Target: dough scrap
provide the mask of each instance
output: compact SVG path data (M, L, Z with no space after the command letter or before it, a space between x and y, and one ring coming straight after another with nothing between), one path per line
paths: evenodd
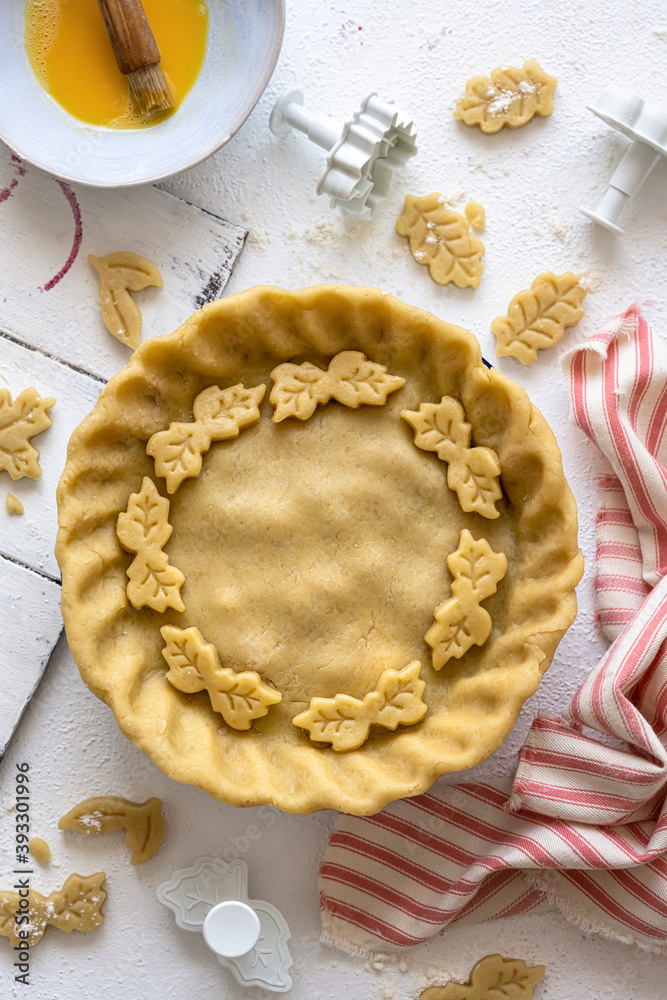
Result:
M7 493L6 502L7 511L11 514L18 515L22 515L24 512L24 506L20 499L11 493Z
M90 253L88 260L97 273L100 281L99 302L103 322L107 329L114 337L134 350L139 346L142 323L141 311L129 293L131 291L140 291L150 286L163 288L163 280L160 273L154 264L146 258L130 252L118 251L98 258Z
M465 214L472 228L476 231L480 231L484 230L486 224L485 215L485 211L482 205L475 200L470 200L465 207Z
M147 606L162 613L169 607L181 612L185 609L179 590L185 581L183 573L169 562L169 558L162 550L172 533L172 528L168 521L170 502L160 495L155 485L149 477L144 477L141 491L130 495L126 511L119 514L117 520L117 537L125 549L136 554L128 569L127 598L136 609Z
M40 863L45 863L51 859L51 851L49 845L43 838L37 837L32 837L30 840L28 845L30 854Z
M31 948L41 939L48 925L68 933L74 930L89 932L98 927L104 919L101 909L107 894L101 887L106 876L103 871L93 875L84 876L74 873L67 878L61 890L55 890L46 896L30 887L28 898L30 923L18 928L15 919L16 914L26 912L18 892L10 890L0 890L0 936L8 937L12 949L28 943ZM16 931L29 930L28 938L19 938Z
M417 411L402 410L401 417L413 427L415 445L423 450L436 452L439 458L448 464L447 479L449 488L456 492L463 511L468 512L474 511L490 519L500 517L494 503L503 495L498 479L501 469L497 454L492 449L485 447L470 447L472 426L465 420L465 412L460 402L452 397L443 396L439 404L422 403Z
M196 627L182 629L172 626L163 626L160 631L166 645L161 652L170 668L166 679L179 690L185 693L194 693L207 690L214 710L222 715L227 725L238 730L248 730L254 720L265 716L271 706L280 702L283 696L274 688L264 683L259 673L255 671L236 672L230 668L222 668L215 646L207 643Z
M423 197L406 195L403 214L396 221L396 230L398 234L407 238L414 258L418 263L428 267L431 278L437 283L442 285L453 283L460 287L478 288L484 268L481 259L485 252L484 243L471 233L468 219L444 204L444 197L437 192Z
M364 354L358 351L343 351L333 357L326 371L309 362L298 365L287 363L277 366L270 375L274 385L270 395L270 401L275 408L272 422L277 423L289 417L304 420L308 419L319 405L323 405L332 399L354 409L362 405L384 405L389 394L405 385L405 379L388 374L386 367L368 360Z
M535 59L525 61L523 68L511 67L500 67L493 70L490 77L476 76L468 80L464 94L458 101L453 117L469 126L478 126L484 134L496 133L505 126L513 129L522 127L536 115L542 117L550 115L553 109L553 96L558 80L544 72Z
M209 449L213 441L225 440L237 437L241 429L257 422L260 416L259 405L265 394L266 386L262 384L250 389L239 384L223 390L216 386L211 386L198 394L193 405L193 421L188 423L172 422L168 429L153 434L146 445L146 453L155 459L155 474L166 479L167 490L171 495L178 489L184 479L197 477L201 470L203 453Z
M462 529L458 548L447 557L447 564L452 576L451 597L440 604L434 612L434 623L426 634L425 639L432 649L433 667L439 671L452 657L459 658L473 645L483 645L491 632L492 619L487 610L481 607L481 602L496 592L498 582L504 577L507 570L507 560L504 553L495 553L485 538L475 540L468 529Z
M360 700L345 694L339 694L332 698L312 698L308 709L293 718L293 724L308 731L311 740L330 743L335 751L352 750L362 745L368 737L371 725L378 725L394 731L399 725L412 725L420 721L426 713L428 705L421 700L426 684L419 678L421 661L415 660L399 671L388 669L381 674L375 689Z
M13 402L9 389L0 389L0 471L7 471L12 481L26 476L33 479L41 478L42 472L39 462L39 451L29 442L33 437L50 427L52 422L46 411L55 405L56 399L52 397L41 397L33 386L22 391Z
M519 292L511 300L507 316L497 318L490 324L497 341L497 357L513 356L527 366L535 362L538 351L554 346L561 340L567 327L576 325L585 313L581 303L587 292L581 283L581 275L566 272L558 276L552 272L543 272L533 282L530 289Z
M59 820L58 826L59 830L74 830L92 835L126 829L126 842L132 851L131 864L135 866L143 863L155 855L162 844L166 827L161 811L162 801L154 797L142 803L136 803L117 795L102 795L89 798L79 803Z
M497 1000L501 997L505 1000L532 1000L535 987L544 975L545 967L541 965L528 967L523 960L503 958L499 953L482 958L474 967L467 983L463 984L451 981L444 986L435 986L429 987L421 993L419 1000Z

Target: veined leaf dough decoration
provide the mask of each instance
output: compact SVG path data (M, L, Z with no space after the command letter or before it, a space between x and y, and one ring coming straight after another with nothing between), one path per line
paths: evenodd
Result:
M41 478L42 472L39 462L39 451L29 442L33 437L50 427L52 422L46 411L55 405L56 399L52 397L41 397L33 386L22 391L13 402L9 389L0 389L0 471L7 471L11 479L16 480L26 476L33 479Z
M100 281L99 300L102 319L108 331L121 342L135 350L139 345L142 323L141 311L129 293L133 291L140 291L150 286L163 288L163 280L160 273L154 264L146 258L130 252L117 251L98 258L92 254L88 256L88 260L97 273Z
M412 725L420 721L426 713L427 707L422 698L426 683L419 678L421 663L415 660L399 671L389 668L382 673L375 689L360 700L346 694L338 694L333 698L311 698L309 708L293 718L293 724L308 731L310 737L313 741L331 743L334 750L339 751L356 749L366 741L371 725L378 725L394 731L399 725Z
M424 637L433 650L432 657L434 670L439 670L452 658L459 658L473 645L484 645L490 633L492 621L488 611L481 607L481 602L496 592L498 582L506 575L507 561L505 554L494 552L486 539L475 540L467 529L462 529L458 548L447 557L447 564L452 576L451 597L440 604L434 612L434 623Z
M305 420L311 416L318 405L323 405L333 399L351 408L355 409L362 405L384 405L389 394L401 388L406 380L388 373L386 367L368 360L364 354L358 351L343 351L333 357L326 371L309 362L298 365L290 363L281 364L272 371L270 377L274 383L269 400L275 408L273 422L277 423L289 417Z
M168 521L170 502L160 495L153 481L148 477L144 477L141 492L130 495L126 512L119 513L117 521L117 535L121 545L127 550L136 554L127 571L127 596L134 608L149 607L159 612L164 612L168 606L181 613L185 609L179 591L185 580L183 573L169 562L169 558L162 550L172 533L172 527Z
M415 445L424 451L435 451L440 459L448 464L447 479L449 488L457 493L462 510L466 512L476 512L491 520L500 516L494 504L502 495L498 477L501 471L500 463L494 450L486 447L470 447L471 425L465 420L465 412L460 402L449 396L443 396L439 404L422 403L417 411L402 410L401 415L413 428Z
M523 68L511 67L500 67L493 70L490 77L476 76L467 81L465 93L458 101L453 117L469 126L477 126L486 134L496 133L505 126L509 128L518 128L529 122L535 115L545 117L551 114L553 109L553 96L558 80L544 72L536 60L530 59L524 63Z
M465 207L465 214L472 228L476 231L480 231L484 230L486 224L485 211L482 205L478 202L474 200L470 200Z
M247 390L241 383L222 390L217 386L211 386L198 394L193 405L193 421L185 423L173 422L168 429L153 434L146 446L146 453L155 459L155 474L166 479L167 491L171 494L175 493L184 479L198 476L201 470L203 453L209 449L212 442L236 438L242 429L259 421L259 406L267 388L263 384Z
M103 871L89 876L81 876L75 873L69 876L60 890L55 890L47 896L31 888L28 895L30 923L21 926L30 932L27 942L33 947L40 939L49 925L65 932L76 930L86 932L93 930L103 922L104 918L101 909L107 894L101 887L106 876ZM19 892L0 890L0 936L7 937L12 948L26 945L26 939L19 939L16 932L19 928L14 920L17 914L25 912Z
M442 986L431 986L421 993L419 1000L532 1000L535 987L544 975L545 967L541 965L528 967L524 961L516 959L507 959L498 954L483 957L474 967L467 983L463 984L451 981Z
M477 237L470 234L470 225L467 218L445 205L443 196L436 192L424 197L406 195L403 212L396 222L396 230L398 234L407 238L413 256L418 263L428 267L431 278L437 283L443 285L453 283L460 287L479 287L483 266L481 259L485 252L484 243Z
M237 671L222 667L215 646L207 643L197 628L193 627L182 629L172 626L163 626L160 631L166 644L161 652L169 667L166 680L183 693L196 693L204 690L208 692L213 710L221 714L227 725L238 730L248 730L254 720L265 716L271 706L280 702L283 696L274 688L265 683L257 671Z
M513 356L526 365L533 364L537 357L537 351L551 347L560 342L567 327L576 325L585 313L581 303L588 291L581 285L581 277L569 272L557 276L552 272L543 272L533 282L530 289L519 292L511 301L507 316L495 318L490 327L497 339L497 357Z
M89 798L79 803L59 820L58 825L59 830L73 830L90 835L95 835L124 829L126 833L126 843L132 852L131 863L134 867L148 860L155 855L162 843L166 827L161 811L161 800L154 797L142 803L136 803L116 795L102 795Z

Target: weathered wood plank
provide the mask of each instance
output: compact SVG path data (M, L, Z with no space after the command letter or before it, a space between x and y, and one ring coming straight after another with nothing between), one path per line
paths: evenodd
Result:
M72 431L92 409L103 386L102 382L38 351L20 345L6 335L0 335L0 386L9 388L14 399L25 387L34 386L41 396L54 396L57 401L50 413L53 425L33 438L31 443L40 451L41 478L34 480L25 477L13 482L6 471L0 472L0 554L5 555L57 580L60 576L53 552L57 530L56 487L65 462L68 442ZM24 515L9 515L6 506L6 492L10 492L21 500L24 506Z
M107 380L128 361L131 353L105 330L98 310L98 278L86 259L89 252L99 256L119 249L135 252L152 260L163 274L164 289L149 288L135 295L143 315L142 338L171 333L197 308L221 295L243 245L248 232L151 186L111 191L71 186L23 164L2 147L0 159L0 330Z
M60 609L60 585L0 556L0 592L2 596L2 617L0 623L0 640L2 651L0 659L0 761L24 711L40 680L63 627Z

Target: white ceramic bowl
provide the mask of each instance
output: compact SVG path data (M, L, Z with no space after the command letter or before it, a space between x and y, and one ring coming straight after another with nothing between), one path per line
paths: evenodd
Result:
M282 41L284 22L284 0L208 0L210 17L207 53L201 75L175 115L161 124L145 130L119 130L87 125L67 114L40 86L28 61L23 38L25 0L0 0L0 137L17 156L65 180L98 187L120 187L159 181L201 162L225 144L243 124L260 97L274 69Z

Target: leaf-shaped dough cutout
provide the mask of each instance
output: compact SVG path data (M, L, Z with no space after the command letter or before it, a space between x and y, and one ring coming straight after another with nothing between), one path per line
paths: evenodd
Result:
M362 405L384 405L389 394L404 386L405 379L389 374L385 366L369 361L363 353L356 351L344 351L336 355L330 363L327 374L328 389L330 397L351 408L357 408Z
M59 820L58 828L62 830L69 829L93 835L125 829L126 833L126 841L132 852L131 863L134 866L149 860L158 850L162 843L166 827L161 812L161 800L154 797L142 803L136 803L117 795L103 795L86 799L73 808Z
M163 626L160 630L166 645L161 652L169 667L167 679L174 687L185 693L208 692L213 710L220 713L228 725L235 729L246 730L250 728L252 721L265 716L271 706L280 702L283 696L276 689L265 683L257 671L246 671L238 672L221 666L217 651L213 645L206 643L198 629L194 627L183 629L172 626Z
M479 287L483 266L481 259L485 252L484 245L478 237L470 234L469 222L464 216L445 206L443 196L436 192L424 197L406 195L403 214L396 221L396 232L408 239L411 252L418 263L428 267L431 278L437 283L443 285L453 283L460 287Z
M449 463L455 460L459 452L469 449L471 426L465 419L465 412L460 402L452 397L444 395L439 404L422 403L417 411L402 410L400 415L414 430L414 445L423 450L435 451L441 460Z
M172 495L186 478L197 477L201 470L203 453L209 449L213 441L221 441L237 437L242 429L259 421L259 405L267 388L263 384L250 389L239 384L222 390L217 386L211 386L199 393L194 402L193 409L194 421L189 423L173 422L168 429L153 434L146 446L146 453L154 458L156 474L166 479L167 491Z
M467 529L462 529L458 548L448 556L447 563L452 576L451 597L440 604L434 612L434 623L426 634L425 641L432 647L433 668L439 670L452 658L460 658L473 645L483 645L490 633L492 624L491 617L479 603L496 592L498 582L504 577L507 569L507 560L505 554L494 552L486 539L475 540Z
M102 923L104 919L100 909L107 895L101 888L106 873L101 872L94 875L83 877L75 873L69 876L61 890L57 890L48 896L46 909L49 924L65 932L76 930L84 932L94 929Z
M513 356L527 366L535 362L538 351L556 345L562 338L566 328L577 324L585 312L580 304L588 291L581 285L581 277L569 271L557 276L552 272L543 272L533 282L530 289L519 292L511 301L507 316L495 318L490 327L497 339L497 356Z
M277 423L289 417L305 420L310 417L318 405L323 405L332 399L352 408L357 408L362 405L384 405L389 394L400 388L406 382L403 378L389 374L385 366L369 361L363 353L356 351L344 351L333 357L326 372L309 362L298 365L287 363L277 366L270 374L274 385L269 399L275 409L272 422Z
M426 683L420 678L421 663L417 659L401 670L388 669L381 675L376 690L383 700L378 703L373 722L393 731L400 725L412 725L421 720L426 713L427 707L422 698Z
M32 947L41 939L48 924L67 933L75 930L86 932L93 930L101 924L104 919L101 908L107 895L101 886L106 876L103 871L90 876L70 875L60 890L55 890L47 896L31 888L28 895L30 923L21 927L29 931L28 944ZM27 940L18 938L15 918L20 908L21 898L16 891L0 890L0 936L8 937L11 948L25 946Z
M56 399L52 397L40 397L34 386L23 390L12 403L10 390L0 388L0 471L7 471L13 481L25 476L35 479L41 477L42 471L39 462L39 451L29 442L33 437L49 427L52 422L46 411L55 405Z
M147 606L162 613L169 607L182 612L184 607L180 594L180 589L185 579L181 571L170 564L168 556L161 550L172 534L172 528L168 521L169 501L160 495L155 485L149 477L144 477L141 492L130 495L126 512L120 513L117 520L117 536L122 546L127 550L136 554L127 571L128 578L127 597L136 609Z
M328 401L329 396L321 384L326 378L326 372L309 362L298 365L286 363L277 366L271 373L271 378L274 383L269 400L274 407L273 423L291 417L305 421L313 414L318 404Z
M468 80L464 94L457 103L454 118L470 126L477 126L486 134L496 133L505 126L509 128L518 128L526 124L536 115L542 117L550 115L553 109L553 96L558 80L544 72L536 60L532 59L525 62L523 68L511 67L493 69L490 77L476 76Z
M444 395L438 404L422 403L417 411L404 410L400 414L413 429L415 445L423 450L436 452L440 459L448 463L447 478L448 487L457 493L462 509L467 512L475 511L489 519L494 519L500 516L494 504L502 495L498 478L501 471L499 459L492 449L485 447L470 447L471 425L465 420L465 412L459 401Z
M499 512L495 509L495 502L503 495L498 480L501 469L497 455L493 450L485 447L476 447L461 453L448 467L448 486L457 493L463 511L468 512L474 511L492 519L499 516Z
M145 258L131 252L119 251L98 258L92 254L88 256L88 260L97 273L100 281L99 302L103 322L109 332L120 341L133 349L139 347L142 322L141 311L129 293L142 290L150 286L163 287L163 280L158 270L152 262Z
M522 960L504 958L498 954L486 956L476 964L467 983L463 984L451 981L442 986L431 986L421 993L419 1000L532 1000L535 987L544 975L545 967L541 965L530 967Z
M309 708L293 718L293 724L308 731L311 740L330 743L335 751L353 750L362 745L368 737L371 724L379 725L394 731L399 725L413 725L422 719L428 708L422 699L425 683L419 677L421 666L420 661L413 661L400 671L389 668L382 673L375 689L360 700L346 694L339 694L332 698L311 698Z

